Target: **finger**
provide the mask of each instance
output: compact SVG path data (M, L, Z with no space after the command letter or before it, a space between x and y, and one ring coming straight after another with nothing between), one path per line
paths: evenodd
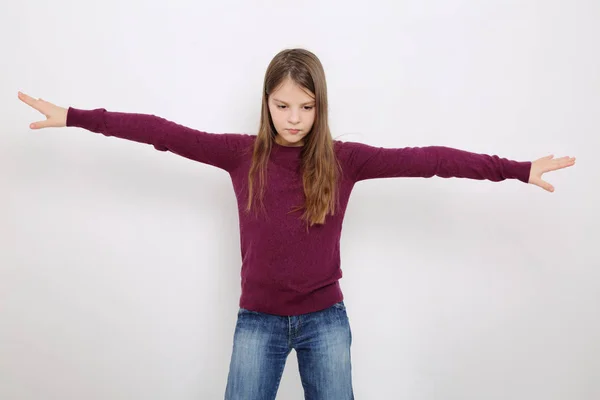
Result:
M577 159L574 157L570 157L566 156L559 159L563 162L573 162Z
M38 100L28 95L21 92L18 92L18 96L20 100L37 110L40 111L39 106L40 102L39 104Z
M571 157L566 156L556 159L552 160L555 162L560 162L567 161L571 159Z
M554 192L555 189L554 188L551 184L545 181L541 180L539 184L538 185L544 189L550 192Z
M560 165L562 167L564 167L572 165L575 163L575 158L565 157L557 164Z
M555 160L555 163L548 167L548 170L552 171L553 170L563 169L564 168L569 167L575 164L575 158L567 157L563 157Z
M47 120L43 121L38 121L30 124L30 128L33 129L40 129L45 128L53 126L52 125L50 120Z

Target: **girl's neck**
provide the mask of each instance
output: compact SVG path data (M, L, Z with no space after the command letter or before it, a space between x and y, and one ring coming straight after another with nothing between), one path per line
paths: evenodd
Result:
M286 144L280 142L282 139L278 136L276 136L273 141L274 141L275 145L277 145L283 147L290 147L294 148L299 147L299 148L303 147L304 143L301 141L297 143L290 144L286 143Z

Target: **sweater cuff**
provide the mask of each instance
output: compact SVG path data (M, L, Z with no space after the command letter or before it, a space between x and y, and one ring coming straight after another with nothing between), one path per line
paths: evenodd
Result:
M517 179L524 183L529 183L529 180L532 162L528 161L520 162L514 161L509 164L508 168L505 169L506 177L510 179Z
M103 131L105 127L103 115L105 111L104 109L85 110L69 107L67 112L66 125L68 127L78 127L95 132L99 132Z

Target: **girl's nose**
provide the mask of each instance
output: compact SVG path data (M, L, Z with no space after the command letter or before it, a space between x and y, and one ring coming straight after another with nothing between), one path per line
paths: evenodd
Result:
M288 119L290 123L297 123L300 121L300 117L298 112L296 111L292 111Z

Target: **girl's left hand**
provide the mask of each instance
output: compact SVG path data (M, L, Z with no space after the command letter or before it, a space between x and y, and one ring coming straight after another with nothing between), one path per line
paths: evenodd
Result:
M544 173L568 167L575 165L575 157L565 157L554 159L554 155L549 155L532 162L532 164L528 183L536 185L550 192L554 192L554 187L550 184L541 178Z

